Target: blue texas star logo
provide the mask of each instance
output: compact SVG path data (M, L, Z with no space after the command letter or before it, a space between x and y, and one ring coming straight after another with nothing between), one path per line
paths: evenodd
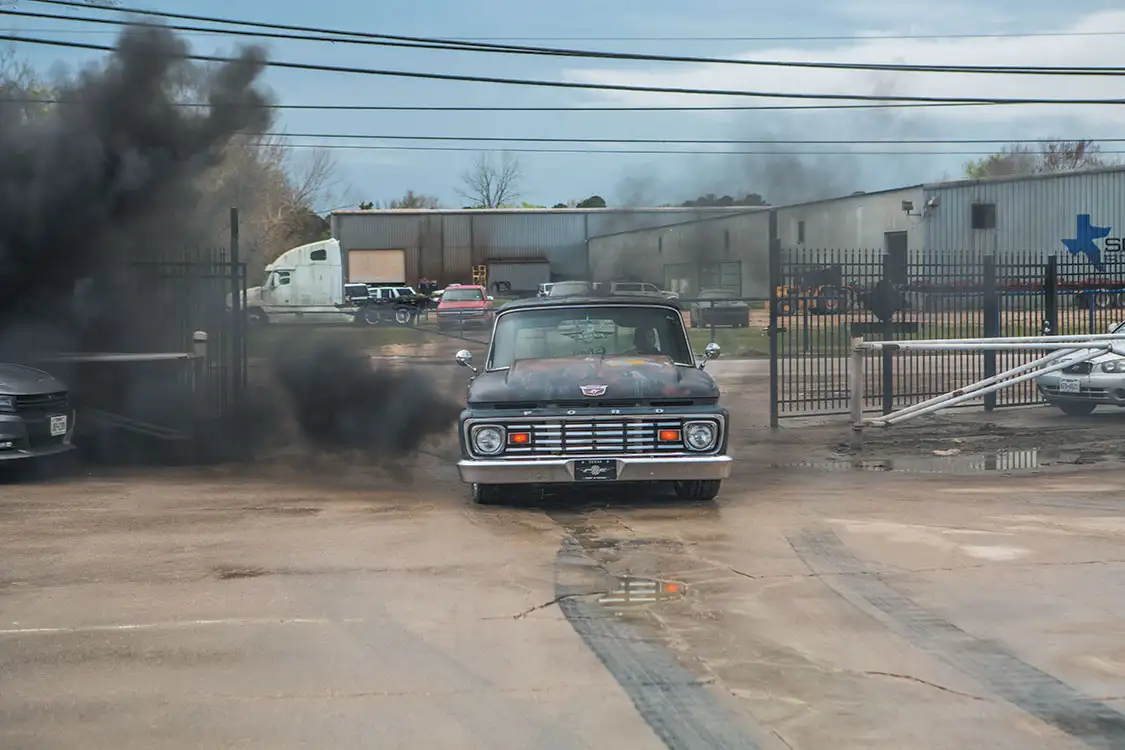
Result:
M1100 270L1104 268L1101 256L1101 250L1094 240L1107 237L1113 227L1101 227L1093 225L1089 214L1078 214L1077 219L1076 236L1072 239L1063 239L1062 242L1070 253L1075 256L1085 254L1089 261L1096 269Z

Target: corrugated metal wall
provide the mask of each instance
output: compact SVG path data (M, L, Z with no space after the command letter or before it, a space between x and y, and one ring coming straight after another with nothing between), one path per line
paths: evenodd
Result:
M622 278L634 278L664 286L669 272L688 283L683 293L691 295L698 291L699 266L727 262L740 262L743 296L768 296L769 214L767 209L747 214L744 208L742 214L681 224L644 229L592 238L590 242L591 271L595 280L607 281Z
M931 210L925 220L927 253L932 255L972 253L981 256L991 253L1027 253L1064 255L1068 252L1061 240L1076 237L1078 215L1089 214L1092 225L1111 228L1110 237L1125 237L1125 170L1107 170L1087 173L1080 172L1014 180L969 181L926 186L926 200L938 198L941 205ZM996 229L973 229L971 216L973 203L995 203ZM1101 248L1105 241L1095 240Z
M474 211L347 211L332 213L332 233L345 249L402 249L406 251L408 283L414 284L424 276L446 284L470 281L472 266L494 260L548 259L555 278L585 278L588 272L587 238L609 232L664 225L729 213L737 209L669 209Z
M778 234L783 248L798 248L846 250L851 249L879 249L884 247L885 232L904 231L908 232L908 250L920 251L925 243L925 228L920 217L907 215L902 209L902 202L908 200L914 203L914 213L920 213L923 201L923 191L921 186L839 198L833 200L778 208ZM800 235L800 222L804 222L803 242Z

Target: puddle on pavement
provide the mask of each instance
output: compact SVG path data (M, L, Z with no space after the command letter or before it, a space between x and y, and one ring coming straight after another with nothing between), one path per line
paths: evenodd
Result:
M648 605L662 601L683 599L684 593L684 584L676 582L636 577L618 577L614 589L599 597L598 604L611 609L622 609Z
M957 448L939 452L935 455L904 456L882 459L843 458L819 462L802 462L787 464L771 464L771 468L807 468L821 470L866 471L884 471L908 473L966 474L995 471L1004 472L1036 469L1051 466L1093 464L1120 460L1102 453L1033 448L1024 450L1002 451L986 453L962 453Z

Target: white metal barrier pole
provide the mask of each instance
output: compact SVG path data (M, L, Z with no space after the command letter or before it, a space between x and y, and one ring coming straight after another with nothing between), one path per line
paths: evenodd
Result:
M880 426L886 426L910 419L945 407L954 405L1009 386L1026 381L1043 374L1060 370L1071 365L1086 361L1100 355L1100 350L1082 352L1080 357L1066 359L1052 364L1042 369L1024 374L1017 377L968 394L960 395L941 403L904 415L893 413L877 420L872 420L872 424Z
M849 374L849 384L852 427L852 442L853 448L857 449L862 446L864 384L864 350L862 337L853 337Z
M908 414L931 405L945 402L969 392L973 392L1028 370L1041 366L1068 355L1068 351L1055 351L1045 356L1002 372L998 374L953 391L904 408L893 413L897 416Z
M1046 336L1012 337L982 338L947 339L920 340L885 342L888 346L921 344L932 345L953 345L967 343L975 343L997 345L1002 345L1032 343L1059 343L1063 344L1098 341L1125 341L1125 334L1086 334L1082 335ZM864 347L881 347L884 342L868 342ZM995 345L993 348L1004 348Z

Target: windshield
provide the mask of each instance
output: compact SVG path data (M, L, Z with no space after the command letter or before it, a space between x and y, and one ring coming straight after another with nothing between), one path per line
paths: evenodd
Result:
M479 289L461 289L455 288L453 289L447 289L442 296L443 301L459 302L472 301L480 301L484 299L483 292Z
M563 358L581 356L664 355L681 364L691 364L690 351L680 315L676 310L655 307L607 306L585 306L568 308L514 311L501 315L496 326L489 366L493 369L505 368L522 359Z
M400 287L395 290L399 296L413 296L417 294L412 288L408 287Z

